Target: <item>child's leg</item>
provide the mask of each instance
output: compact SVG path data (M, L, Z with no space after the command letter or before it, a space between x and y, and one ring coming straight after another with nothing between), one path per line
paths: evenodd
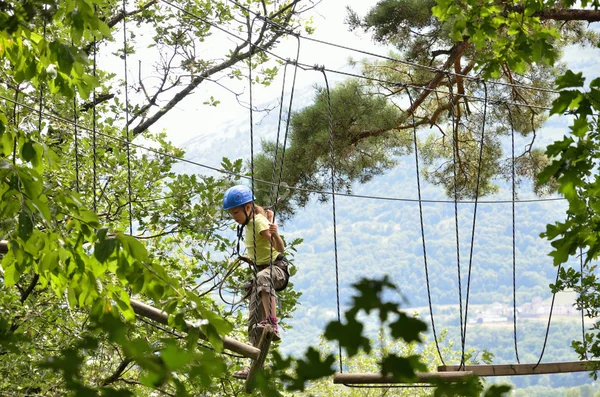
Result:
M260 295L261 301L262 302L265 315L265 318L272 317L276 317L276 297L272 295L269 303L269 293L265 291L261 291Z

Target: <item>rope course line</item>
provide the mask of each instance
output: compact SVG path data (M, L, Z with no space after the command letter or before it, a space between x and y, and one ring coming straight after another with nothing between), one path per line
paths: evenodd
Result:
M80 183L79 156L78 139L79 141L78 132L78 128L77 95L74 95L73 102L73 112L74 124L73 122L74 130L74 146L75 160L76 186L76 190L79 194L80 190Z
M468 320L468 310L469 302L473 255L476 224L480 182L481 170L483 159L483 152L485 131L486 127L487 105L487 101L484 102L483 117L480 145L479 158L476 182L472 227L468 271L465 304L465 313L461 343L462 345L462 351L464 352L466 341L466 335ZM487 85L485 80L481 80L484 88L484 93L487 99ZM465 365L464 354L461 358L460 367Z
M341 322L341 318L339 288L339 266L338 261L337 238L336 204L335 197L335 160L334 147L333 124L333 118L331 101L329 84L326 72L321 68L326 87L328 112L328 130L329 134L330 156L331 175L332 199L332 213L333 229L334 251L335 272L336 280L336 297L338 322ZM338 340L338 349L339 357L340 373L343 373L343 358L341 344Z
M454 185L453 192L455 227L456 252L457 268L457 278L459 301L459 319L461 342L464 337L463 324L463 309L462 286L462 282L460 256L459 220L458 207L457 172L458 132L458 123L456 119L455 101L451 81L451 75L447 73L447 78L449 81L449 92L451 107L450 105L453 139L453 181ZM464 357L465 353L464 348L461 343L461 361L464 361Z
M97 138L97 122L96 103L97 99L96 94L96 89L95 86L92 90L92 104L93 102L92 111L92 178L93 208L94 212L97 212ZM92 45L93 47L93 66L92 73L95 80L97 77L97 39L94 33ZM94 12L97 12L97 7L94 3Z
M413 135L415 159L416 177L417 189L419 200L419 215L421 235L426 282L428 302L429 309L433 334L436 347L442 365L446 365L443 358L439 344L433 312L433 307L431 297L431 292L429 276L429 268L427 260L426 238L425 237L423 212L421 198L421 189L419 165L417 129L413 111L411 112L413 125ZM413 100L410 90L406 89L407 94L412 108Z
M517 320L516 313L517 315L516 300L516 218L515 210L516 188L515 154L515 133L512 113L509 106L506 106L509 118L511 129L511 181L512 203L512 257L513 289L513 334L515 354L517 363L520 363L518 350L517 327Z
M551 323L556 295L556 292L554 292L552 297L547 326L546 329L544 341L538 362L533 366L534 370L539 366L543 358L547 344ZM558 266L557 271L555 285L558 281L560 272L562 268L562 264Z
M188 11L183 8L176 5L167 0L159 0L162 2L182 12L187 15L192 17L221 31L245 43L245 39L214 23L193 13ZM551 110L551 107L547 107L516 102L499 99L492 99L466 95L460 95L466 99L481 101L485 100L491 103L506 103L515 106L526 106L532 109ZM348 77L353 77L393 85L397 85L398 83L351 73L326 68L322 66L326 72L344 75ZM287 59L273 52L253 43L254 48L258 49L282 61L287 62ZM426 90L435 93L447 94L447 92L431 88L418 86L407 83L401 83L412 88ZM314 69L314 65L310 65L298 62L296 63L302 70L307 71ZM463 77L476 80L482 79L469 76L465 76L453 74L458 77ZM519 87L519 85L512 85L509 83L500 83L503 85L514 87ZM557 91L544 89L537 87L535 89L538 91L546 90L550 92L555 92ZM444 73L446 72L434 68L437 72ZM490 84L501 84L497 82L490 81ZM292 32L288 34L298 35ZM528 86L524 86L521 88L528 88Z
M255 209L254 200L251 204L252 227L253 239L253 256L252 260L253 266L250 266L253 272L253 287L251 292L252 296L249 305L249 329L250 339L255 347L261 336L257 336L259 319L259 309L262 304L258 285L257 252ZM252 39L252 32L254 21L251 22L249 16L247 17L248 39L249 50L248 67L249 103L250 144L251 164L251 190L252 198L255 199L255 179L254 156L253 110L252 69L252 57L254 50ZM271 308L271 297L269 292L269 313L265 313L266 316L270 316ZM241 236L241 228L238 232L238 247ZM248 222L248 216L246 213L246 218Z
M249 176L229 171L216 167L183 158L149 147L131 142L131 146L157 155L162 156L184 163L207 169L238 178L249 180ZM353 194L340 192L335 192L337 196L366 199L408 202L418 202L418 199L368 195ZM567 201L562 197L554 197L550 198L528 199L517 200L516 203L531 203L542 202ZM326 195L332 195L330 191L310 189L289 186L289 190L301 191ZM28 109L36 111L37 109L29 105L4 96L0 94L0 98ZM45 116L65 123L74 124L72 120L50 113L44 112ZM126 140L106 134L98 131L96 135L124 144L128 143ZM512 200L479 200L478 204L510 204ZM454 204L453 200L422 199L422 203L427 203L434 204L439 203ZM473 204L474 200L460 200L458 204ZM88 132L92 132L91 128L79 125L80 130ZM270 185L269 181L258 179L254 180L259 183Z
M129 108L128 85L128 75L127 60L128 56L127 47L127 27L126 22L127 18L126 7L126 0L122 0L123 26L123 53L124 75L124 81L125 89L124 87L125 103L125 132L127 143L126 147L127 167L127 179L128 203L129 215L128 213L130 235L133 235L133 220L132 197L131 166L131 151L130 144L131 140L129 126Z
M413 62L403 60L371 52L364 50L314 38L309 36L304 36L298 33L294 32L279 24L271 19L260 14L241 4L235 0L228 0L230 1L245 11L253 14L259 19L291 35L297 36L298 38L317 43L367 55L391 61L413 67L427 70L431 72L440 73L456 77L464 78L475 81L479 81L478 77L471 76L458 73L445 71L434 67ZM490 81L491 84L515 88L521 88L540 92L559 93L557 90L538 87L521 84L509 83Z
M582 342L584 349L585 354L584 357L587 361L588 357L587 350L587 342L585 334L585 324L583 306L581 309L581 320L582 338ZM583 293L583 271L584 267L583 260L583 255L582 248L580 248L580 285L581 289L580 296L580 300Z

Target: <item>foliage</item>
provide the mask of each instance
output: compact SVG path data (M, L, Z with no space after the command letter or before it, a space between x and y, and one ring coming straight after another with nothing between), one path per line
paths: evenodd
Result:
M558 281L551 288L553 292L572 289L580 293L576 306L595 322L586 334L585 341L574 341L573 346L582 358L597 358L600 344L598 337L598 312L600 292L594 261L598 259L599 247L597 240L597 197L599 181L597 175L597 153L600 146L597 129L598 121L600 79L591 81L588 90L584 90L585 79L582 74L567 71L555 80L555 87L561 91L552 104L551 114L561 115L568 113L575 116L568 136L548 146L546 153L551 161L538 176L540 184L556 181L559 191L569 202L565 221L548 225L542 236L552 241L554 266L562 266L572 255L582 255L581 271L571 268L561 268ZM453 35L463 35L477 47L491 46L491 52L481 63L488 76L497 75L501 64L506 63L523 71L540 62L554 63L557 55L553 49L554 41L560 37L557 31L545 28L541 23L542 16L552 14L552 10L563 8L569 9L577 4L584 8L591 6L587 13L592 16L599 11L600 3L586 1L542 1L508 5L503 9L494 2L477 2L477 13L470 1L457 2L438 0L434 13L440 18L451 21ZM513 41L499 40L492 30L506 28Z
M347 21L351 29L361 29L371 32L375 41L395 48L386 57L376 60L351 61L351 65L360 64L365 79L348 80L331 90L334 147L335 189L348 192L352 182L364 183L394 167L399 159L413 161L407 156L413 152L413 116L418 132L418 144L424 178L431 183L443 186L448 196L463 199L492 194L498 191L498 181L511 179L513 158L503 148L503 141L514 132L528 138L530 143L515 155L517 184L536 179L536 175L549 162L543 151L534 147L536 132L549 116L539 108L548 107L554 98L551 92L552 81L563 70L557 59L566 44L595 44L599 35L575 18L561 20L559 15L548 12L539 18L536 13L549 7L560 11L560 4L552 2L451 1L380 0L363 18L349 8ZM331 165L325 125L328 112L324 88L318 88L313 105L292 113L288 160L283 168L283 181L290 186L300 186L319 191L332 189L330 177ZM263 155L258 160L257 173L261 179L267 179L275 154L275 143L269 141L263 145ZM288 215L307 203L308 192L293 192L284 203L284 210ZM546 194L555 191L556 186L549 182L535 184L535 193ZM484 146L480 168L479 144L482 134ZM371 106L377 106L379 110L371 111Z
M199 59L193 52L211 33L214 24L247 26L234 18L243 11L224 2L172 2L205 19L201 21L153 1L126 4L129 21L127 47L115 50L122 58L136 50L136 29L156 28L152 46L157 47L166 61L157 67L160 84L150 87L141 80L124 86L114 73L96 68L96 52L110 51L112 36L124 21L120 2L103 0L30 1L1 3L0 10L0 94L4 104L0 110L1 238L9 242L0 266L0 288L0 394L13 396L32 395L149 395L157 392L184 395L190 393L237 394L242 386L230 381L229 375L240 364L223 354L222 336L232 333L241 336L242 312L227 311L211 297L218 286L213 280L224 275L234 243L222 235L231 225L219 209L223 191L235 181L223 178L176 174L170 169L184 152L167 142L164 132L147 131L206 78L221 71L235 73L250 55L247 42L234 46L224 62ZM133 298L149 301L170 315L169 328L137 321L129 300ZM295 2L278 5L272 18L293 29L298 20ZM257 44L270 48L284 32L271 30L264 24L257 24ZM194 321L209 340L199 345L199 331L183 334L183 318ZM283 319L291 313L299 294L291 291L284 294ZM145 93L125 103L119 99L119 90ZM172 73L178 69L200 76L188 83ZM127 143L143 134L149 149ZM241 173L241 161L224 166L232 173ZM274 70L266 70L264 76L257 71L263 84L273 78ZM252 66L259 69L267 58L257 53ZM225 283L225 288L236 288L236 283Z

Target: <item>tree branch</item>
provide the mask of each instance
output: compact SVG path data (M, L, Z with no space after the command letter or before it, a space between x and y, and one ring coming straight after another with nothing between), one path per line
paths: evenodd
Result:
M39 275L35 273L29 285L25 291L23 291L23 292L20 299L21 303L24 303L33 291L39 280Z
M126 369L128 365L133 361L129 358L125 358L119 365L115 371L114 370L113 374L106 378L102 381L101 386L106 386L112 383L116 382Z
M546 9L534 13L533 16L538 17L543 20L568 21L575 21L600 22L600 10L584 9ZM505 14L509 12L515 12L522 13L526 10L524 6L516 6L512 7L507 7Z
M120 12L115 16L111 19L107 21L104 21L111 29L120 22L126 17L138 14L158 3L158 0L151 0L143 6L133 11L126 13ZM92 42L82 49L88 54L89 54L94 44L95 43Z
M193 78L189 84L179 92L165 105L150 117L133 128L131 136L135 137L148 129L187 96L206 79L210 76L226 69L241 61L245 60L255 53L262 52L263 49L268 49L275 44L280 37L287 32L278 30L266 43L262 44L261 43L263 33L261 32L260 37L250 47L248 51L239 54L239 50L249 43L247 42L236 49L229 59L211 68L206 70L199 75ZM283 23L284 27L289 22L294 12L290 11ZM261 49L258 49L260 44Z
M409 114L413 113L424 101L439 84L446 75L446 71L455 63L456 59L460 57L468 45L469 44L465 41L454 45L449 56L444 65L432 80L427 84L427 88L414 100L407 112Z

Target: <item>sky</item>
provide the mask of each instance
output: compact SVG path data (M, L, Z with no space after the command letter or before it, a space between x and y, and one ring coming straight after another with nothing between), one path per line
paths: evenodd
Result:
M183 101L156 125L160 128L165 128L170 139L176 144L182 144L191 139L206 135L218 134L221 125L232 120L249 119L248 110L239 104L234 95L214 83L205 82L191 95ZM344 22L346 16L345 5L349 6L362 15L377 2L369 0L354 0L343 2L323 0L305 15L306 20L311 19L315 32L311 37L318 39L382 54L386 54L386 49L373 43L368 34L349 32ZM330 69L351 71L348 61L350 57L363 59L359 54L301 39L300 50L300 62L310 65L323 65ZM282 72L270 87L253 86L253 105L278 102L282 86ZM315 71L303 71L299 69L296 82L296 91L307 92L316 84L324 85L323 74ZM298 41L293 37L286 37L272 51L286 59L294 59L297 51ZM234 91L241 93L240 100L247 103L249 99L247 80L239 82L226 78L220 81ZM216 43L215 47L220 49L220 44L230 45L235 39L221 32L216 31L210 41ZM216 107L210 107L203 104L211 95L222 102ZM288 95L292 82L292 68L288 68L287 89ZM330 83L341 80L341 76L328 76ZM256 114L255 120L260 120L260 114ZM129 73L134 75L134 69Z

